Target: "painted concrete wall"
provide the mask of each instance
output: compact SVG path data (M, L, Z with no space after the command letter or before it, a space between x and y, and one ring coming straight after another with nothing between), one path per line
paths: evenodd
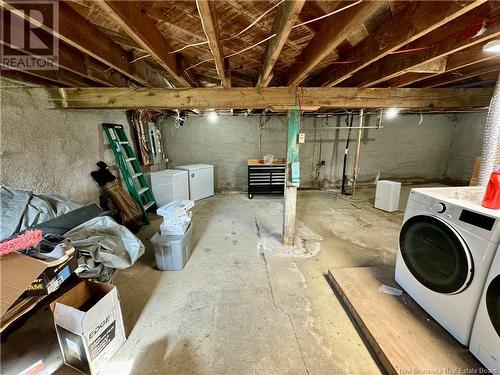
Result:
M210 123L205 116L190 116L183 126L175 128L171 119L166 120L161 127L171 167L183 164L198 163L206 163L216 165L216 189L221 190L232 190L245 189L247 185L246 159L254 157L261 157L266 154L272 154L279 157L285 157L286 116L269 117L265 120L256 116L219 116L216 123ZM383 129L365 129L362 141L360 167L360 180L367 182L374 181L377 176L386 179L440 179L444 177L453 135L457 126L473 120L457 121L463 116L438 115L400 115L395 120L383 120ZM331 129L337 126L345 126L346 115L326 119L306 117L302 124L302 129L306 134L306 143L300 146L301 176L301 187L326 188L339 185L342 176L343 158L348 131L344 129ZM352 165L356 131L352 130L347 174L352 176ZM376 114L366 117L365 126L376 126L378 121ZM469 128L481 131L481 119L473 119L474 123ZM451 166L447 177L454 177L457 171ZM476 153L477 143L470 145L472 155ZM471 172L464 169L463 174L455 178L462 178ZM324 161L325 165L318 168L319 161Z
M1 148L0 159L1 163L0 178L1 184L29 190L39 193L53 193L68 197L78 202L98 202L99 190L89 173L96 169L95 163L100 160L104 160L110 165L114 165L114 157L104 138L100 123L105 122L127 124L124 111L58 110L46 109L47 97L31 97L22 89L2 88L1 98Z
M483 127L486 121L487 112L482 113L476 113L464 114L457 117L457 122L453 134L445 172L445 177L455 180L465 181L469 181L476 156L480 156L481 152L483 132Z

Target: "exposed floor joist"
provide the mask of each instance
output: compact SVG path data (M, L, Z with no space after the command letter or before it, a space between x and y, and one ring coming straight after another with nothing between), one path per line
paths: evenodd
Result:
M294 24L306 0L291 0L284 3L283 4L280 11L273 23L271 35L275 34L276 36L268 41L264 54L264 58L260 74L257 83L257 87L267 87L271 81L273 68L280 55L281 51L287 40Z
M79 50L60 41L58 49L58 58L54 62L55 66L61 68L78 75L85 79L95 82L96 85L123 87L134 86L132 82L117 72L109 70L107 66L83 53ZM24 32L21 28L11 27L11 20L18 24L21 19L17 16L0 7L0 11L5 28L10 30L10 40L18 41L23 39ZM7 47L15 48L16 50L33 57L40 58L40 56L28 49L23 48L19 46L10 44L0 40L4 46L4 55L8 55ZM51 45L53 36L44 31L39 31L36 36L46 45ZM13 53L15 56L18 52Z
M299 93L294 87L283 87L281 88L229 88L158 89L106 88L87 88L49 89L52 100L57 107L66 108L97 108L120 109L140 108L185 109L195 108L204 109L225 109L238 108L265 109L275 106L283 108L295 107L299 94L301 106L307 107L336 108L383 108L392 107L429 109L452 108L483 108L489 105L493 89L488 88L476 89L433 89L353 88L301 88Z
M462 51L447 57L446 68L445 73L449 73L468 66L491 60L498 60L498 64L500 64L500 53L482 52L482 44L478 48ZM429 78L438 76L440 74L427 74L425 75L413 73L409 73L397 77L385 83L385 87L404 87Z
M466 3L442 1L420 1L411 3L386 22L375 32L366 38L342 57L344 61L352 62L342 67L333 65L321 72L313 82L313 86L335 86L349 78L357 72L393 52L472 10L483 4L487 0L478 0Z
M297 58L295 64L288 74L287 84L291 86L295 86L301 83L316 66L339 46L353 31L363 27L366 21L388 3L383 1L367 1L353 6L337 14L328 17L321 29L313 38Z
M388 56L360 71L349 82L349 86L358 87L372 87L376 86L382 82L392 79L413 69L423 63L427 63L448 56L452 54L479 44L483 44L492 39L500 36L500 23L486 26L484 31L480 35L460 36L456 34L463 34L470 26L478 23L478 19L481 20L481 16L475 12L470 13L458 18L449 24L446 30L437 30L426 37L408 47L418 52L409 55L403 54L401 55L397 54ZM479 23L477 30L482 29ZM489 8L489 3L484 5Z
M139 84L146 86L154 86L136 73L134 66L129 63L129 54L118 45L106 36L95 26L90 23L76 12L67 4L63 2L58 2L60 15L59 20L58 30L53 30L45 25L41 25L36 18L32 17L26 12L18 12L25 20L49 33L54 35L61 40L78 49L125 75ZM3 0L0 0L0 6L15 13L21 3L15 2L10 3Z
M230 87L230 82L226 76L224 58L224 53L220 37L219 27L217 17L215 6L215 2L211 0L196 0L196 4L199 12L204 31L208 40L208 44L214 58L216 69L221 81L222 87Z
M156 27L154 20L149 17L141 7L140 3L129 1L113 1L107 0L96 2L128 35L155 59L157 63L165 69L175 82L175 86L180 87L192 87L192 78L180 69L177 63L177 55L173 54L168 42Z
M473 65L434 77L424 80L418 84L423 87L438 87L458 82L477 76L491 73L500 72L500 61L497 60L481 64Z

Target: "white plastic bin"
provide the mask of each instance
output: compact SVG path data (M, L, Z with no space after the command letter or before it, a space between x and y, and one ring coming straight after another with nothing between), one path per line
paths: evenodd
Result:
M167 236L156 233L151 239L155 255L156 264L158 269L164 271L172 271L181 270L187 262L191 254L191 250L192 224L191 224L185 234L180 236Z

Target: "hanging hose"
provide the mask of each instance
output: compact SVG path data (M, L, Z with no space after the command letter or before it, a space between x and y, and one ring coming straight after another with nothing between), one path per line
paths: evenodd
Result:
M481 159L478 182L478 186L485 186L488 182L496 162L500 156L500 75L499 75L490 105L484 129Z

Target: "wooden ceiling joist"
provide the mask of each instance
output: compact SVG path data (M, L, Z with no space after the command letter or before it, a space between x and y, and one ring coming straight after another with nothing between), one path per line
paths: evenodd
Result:
M432 88L437 87L448 85L468 79L476 76L483 75L500 71L500 60L494 60L489 62L475 65L468 66L464 68L443 74L424 80L419 83L419 86L424 87L428 87Z
M453 20L482 5L487 0L477 0L468 2L432 1L418 1L410 3L392 17L350 51L341 57L342 60L352 62L342 67L334 64L322 71L313 82L313 86L335 86L346 80L362 69L374 63L382 58Z
M290 108L295 107L299 96L301 105L305 108L317 107L326 108L383 108L392 107L425 109L456 108L481 108L489 105L493 89L441 89L343 88L301 88L299 93L295 87L251 88L222 88L166 89L128 88L73 88L54 90L49 90L52 101L60 108L86 108L119 109L142 108L187 109L195 108L228 110L234 108L265 109L273 107Z
M71 72L96 83L97 85L123 87L133 86L130 81L120 74L109 70L107 66L83 53L79 50L60 41L58 51L58 58L54 60L54 65L67 71ZM14 24L21 25L22 23L15 21L20 19L17 15L13 14L0 7L1 18L4 23L4 27L10 31L10 40L17 41L22 40L25 31L20 28L11 27L13 20ZM28 56L40 57L32 51L26 49L21 46L9 44L4 41L0 40L0 43L4 45L4 55L7 48L14 48ZM37 37L46 45L52 44L52 35L44 31L37 32ZM12 51L13 55L20 53Z
M288 74L287 83L290 86L295 86L301 83L315 67L338 47L341 43L347 39L353 31L364 27L364 23L384 6L386 6L386 2L382 1L366 1L327 18L321 29L313 38L297 58L295 64Z
M458 18L450 24L445 33L440 30L436 30L432 34L442 35L442 39L429 46L429 39L434 40L435 35L431 35L415 44L411 45L411 48L416 50L423 49L408 56L390 55L360 71L349 82L350 85L362 87L372 87L376 86L382 82L392 79L400 75L411 71L423 63L429 63L443 58L468 48L478 45L482 45L489 40L500 36L500 22L486 28L480 35L461 36L457 36L456 33L464 34L464 28L481 20L474 12L470 13ZM481 25L477 25L478 31Z
M177 61L177 55L172 53L172 50L167 41L155 25L155 21L146 14L145 10L141 8L141 2L129 1L115 1L107 0L96 2L106 13L110 15L115 22L162 67L168 72L177 87L192 87L192 78L179 68Z
M275 64L278 59L282 49L288 38L294 24L306 0L291 0L283 3L279 12L273 23L271 35L275 34L276 36L268 41L264 54L264 58L260 74L257 83L257 87L267 87L272 79L272 71Z
M215 1L211 0L196 0L198 10L205 34L207 38L210 49L214 58L216 69L221 81L222 87L230 87L230 83L226 76L224 58L224 53L220 37L219 27L217 18Z
M478 48L470 49L453 54L447 57L445 73L449 73L468 66L495 59L500 59L500 53L484 52L482 50L482 44ZM385 87L404 87L412 84L416 82L424 80L428 78L437 76L440 74L429 74L425 75L419 74L403 74L385 83Z
M14 81L32 84L37 86L50 87L60 87L61 83L49 80L35 76L27 74L21 71L13 70L0 70L0 78L6 78ZM4 86L3 89L7 89ZM7 87L8 90L8 84ZM28 86L30 85L25 85Z
M60 16L58 29L54 30L44 25L40 25L37 19L31 17L29 13L25 12L20 12L24 19L47 32L52 34L64 42L78 49L110 67L118 71L138 83L145 86L152 86L150 83L136 73L133 65L129 63L129 54L113 41L106 36L95 26L90 23L64 2L58 2ZM15 11L17 6L19 6L20 2L14 2L10 3L4 0L0 0L0 6L10 11Z

